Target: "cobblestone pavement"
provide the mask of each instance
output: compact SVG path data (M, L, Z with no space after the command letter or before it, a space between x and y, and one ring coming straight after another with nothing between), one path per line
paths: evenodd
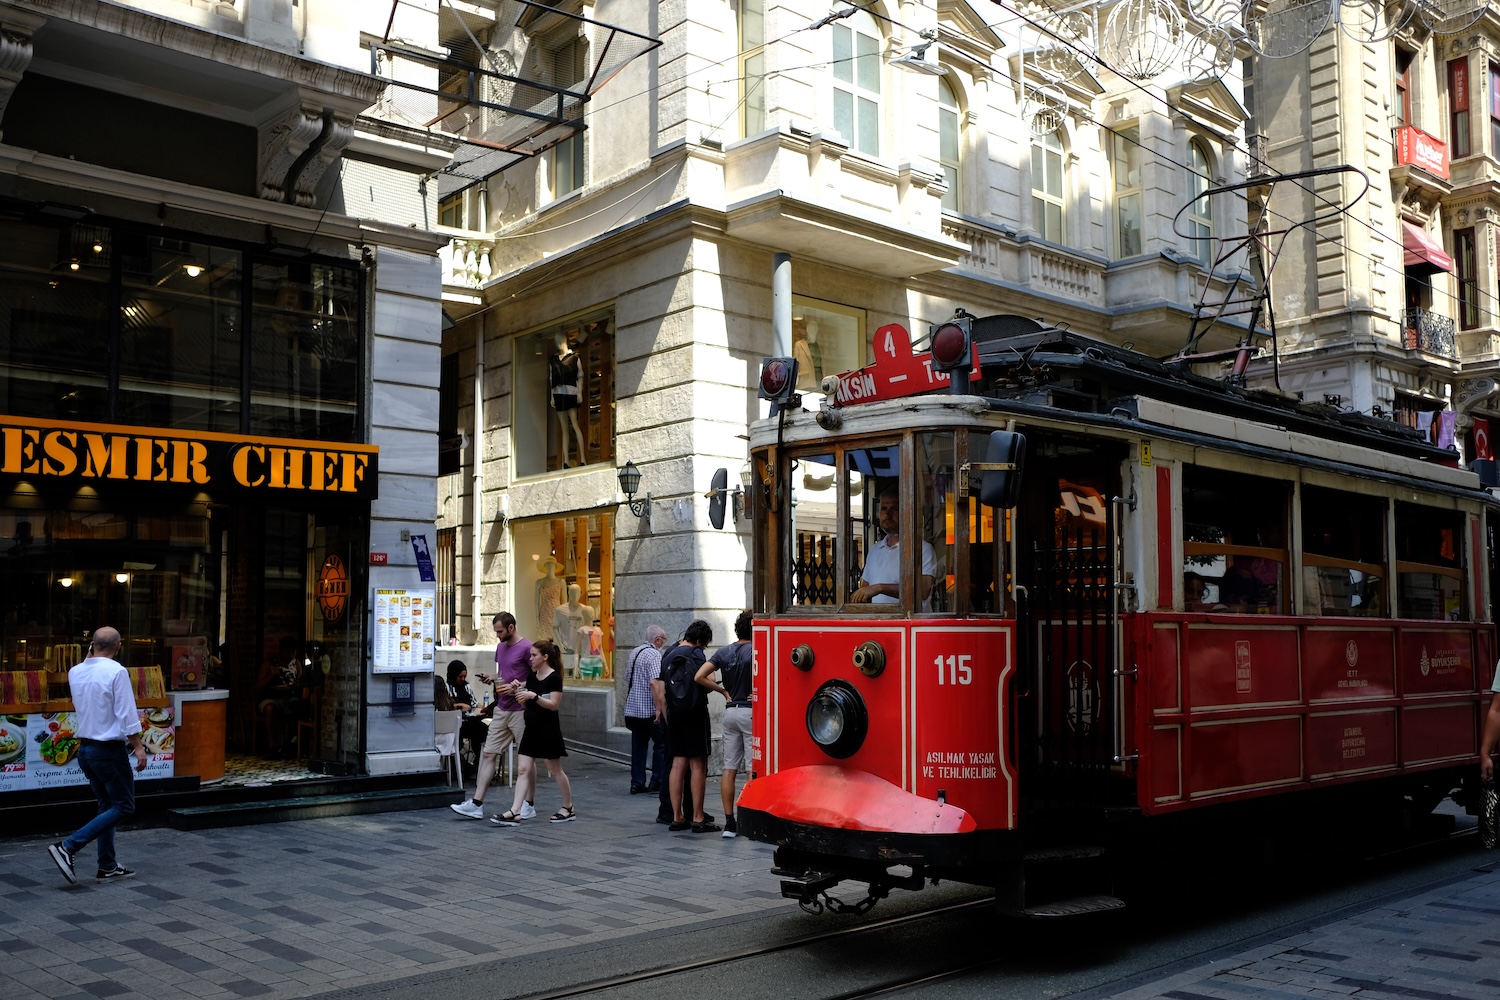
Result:
M1308 997L1335 997L1359 1000L1491 1000L1500 995L1500 873L1491 870L1391 903L1386 903L1255 948L1127 989L1101 991L1114 1000L1304 1000Z
M510 830L458 817L447 808L187 832L170 829L123 829L116 834L119 861L139 873L129 881L96 886L94 845L78 855L79 885L69 887L46 854L48 838L0 839L0 998L14 1000L182 995L197 997L296 997L457 968L494 958L547 951L572 940L598 941L715 917L789 907L769 873L771 848L717 834L670 833L656 822L656 796L628 794L628 768L575 755L564 762L574 789L578 821L553 825L546 820L560 805L557 787L544 778L537 796L538 817ZM492 788L485 806L493 814L510 806L510 788ZM711 782L710 811L718 813L717 781Z
M80 885L67 886L45 852L49 838L0 838L0 1000L125 997L299 997L461 969L497 958L543 953L571 943L598 943L678 926L796 909L779 897L769 847L713 834L671 833L655 822L656 796L628 794L628 770L618 764L575 756L566 761L579 813L577 822L553 825L545 819L559 806L557 787L544 779L537 798L539 817L511 830L461 818L441 809L186 832L169 829L124 829L116 837L121 862L139 871L131 881L95 886L93 845L79 856ZM1231 1000L1327 997L1488 1000L1500 994L1500 875L1491 870L1215 961L1088 993L1117 1000ZM486 806L491 814L509 806L509 789L496 788ZM711 781L710 812L718 812L716 783Z

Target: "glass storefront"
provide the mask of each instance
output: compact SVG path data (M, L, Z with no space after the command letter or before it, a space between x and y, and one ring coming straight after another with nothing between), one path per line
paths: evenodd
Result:
M562 650L566 677L583 681L611 681L613 677L614 627L614 512L558 518L511 522L515 558L514 613L522 635L533 641L544 639L556 641Z

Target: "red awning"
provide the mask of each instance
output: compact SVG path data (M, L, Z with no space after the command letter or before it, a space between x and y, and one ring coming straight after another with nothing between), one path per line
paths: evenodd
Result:
M1409 222L1403 220L1404 267L1409 270L1439 271L1454 272L1453 259L1425 231Z

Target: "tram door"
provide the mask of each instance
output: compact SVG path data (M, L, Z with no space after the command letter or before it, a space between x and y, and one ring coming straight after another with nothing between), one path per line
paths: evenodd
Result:
M1114 668L1117 616L1113 590L1119 551L1119 520L1112 498L1118 496L1122 452L1103 443L1033 437L1023 501L1018 510L1016 569L1024 589L1018 607L1023 674L1017 689L1023 795L1034 805L1046 800L1097 801L1107 789L1115 748Z

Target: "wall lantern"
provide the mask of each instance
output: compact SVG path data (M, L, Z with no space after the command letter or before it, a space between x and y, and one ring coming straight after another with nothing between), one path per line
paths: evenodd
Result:
M627 461L626 465L618 473L618 480L621 490L626 496L627 502L632 513L650 525L650 510L651 496L648 491L641 500L634 499L640 485L640 473L632 461Z

